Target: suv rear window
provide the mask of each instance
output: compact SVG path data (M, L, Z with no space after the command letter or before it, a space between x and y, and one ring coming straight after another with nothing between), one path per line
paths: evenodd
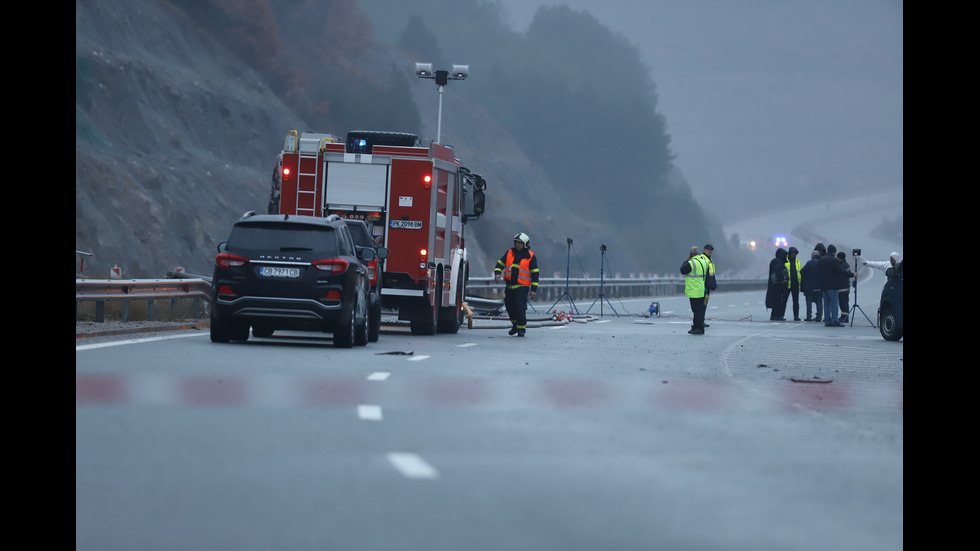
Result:
M367 232L365 227L356 224L352 224L348 225L351 235L356 246L361 247L374 247L374 241Z
M287 252L292 251L310 251L334 255L338 253L337 235L332 227L324 226L289 224L238 224L233 227L228 243L230 248Z

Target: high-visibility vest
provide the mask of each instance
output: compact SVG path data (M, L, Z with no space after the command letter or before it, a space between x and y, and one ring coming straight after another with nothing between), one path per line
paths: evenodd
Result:
M516 267L518 267L518 274L517 285L526 286L531 286L532 282L530 263L534 255L532 251L528 250L528 256L520 260ZM513 249L508 249L505 268L503 271L504 280L510 282L512 278L512 270L515 265L515 257Z
M792 272L790 268L790 261L795 259L796 269L796 273L797 285L799 288L801 281L801 264L799 258L791 259L787 257L787 261L784 265L790 278L787 284L788 288L792 288Z
M691 272L685 275L685 294L690 298L701 298L705 296L705 279L707 268L700 256L696 256L687 261L691 266Z

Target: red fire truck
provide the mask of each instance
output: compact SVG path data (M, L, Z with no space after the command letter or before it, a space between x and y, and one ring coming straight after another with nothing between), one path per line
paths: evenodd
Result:
M436 143L422 145L418 137L407 132L351 131L344 140L334 135L293 131L289 132L274 172L269 212L275 214L326 216L334 214L367 222L376 241L390 250L381 274L382 307L398 311L398 320L409 321L412 334L456 333L462 323L467 269L464 247L464 228L467 221L479 218L485 206L485 179L460 165L451 147Z

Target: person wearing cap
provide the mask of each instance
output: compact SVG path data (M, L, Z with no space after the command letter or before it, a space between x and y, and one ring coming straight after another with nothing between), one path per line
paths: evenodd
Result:
M693 317L692 327L687 333L697 335L704 335L704 322L706 307L706 287L705 283L708 270L708 266L704 256L696 246L691 246L688 259L680 266L680 273L685 276L685 294L689 299Z
M895 267L901 260L901 255L897 252L891 252L888 261L862 261L862 264L871 268L878 269L885 271L891 267Z
M539 271L536 257L529 247L529 236L524 233L518 233L514 238L514 246L507 251L498 261L494 271L494 281L499 283L502 277L505 283L505 305L512 327L508 332L509 335L525 336L527 326L526 311L528 299L534 299L539 282Z

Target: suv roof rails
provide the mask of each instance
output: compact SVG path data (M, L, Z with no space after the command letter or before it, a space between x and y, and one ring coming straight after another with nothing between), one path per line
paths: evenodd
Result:
M242 220L253 216L257 213L253 210L251 210L246 212L239 218L242 219Z

